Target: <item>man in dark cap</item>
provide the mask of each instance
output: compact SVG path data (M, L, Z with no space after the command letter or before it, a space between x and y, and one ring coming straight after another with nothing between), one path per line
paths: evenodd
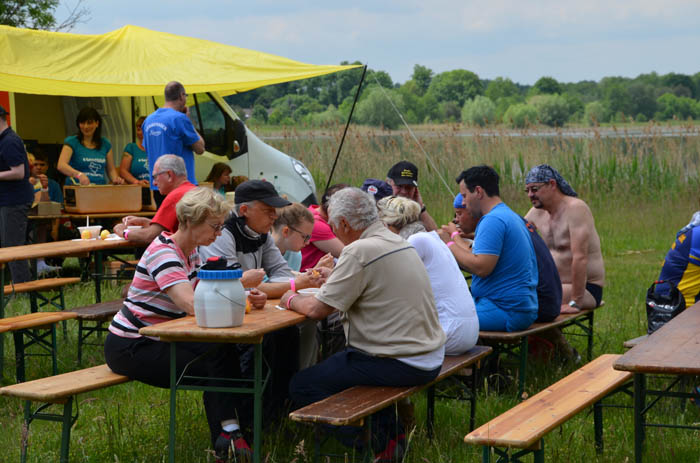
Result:
M535 224L550 251L558 269L562 285L562 313L575 313L583 309L590 309L600 306L605 278L605 271L601 250L600 241L590 209L585 202L578 198L577 194L555 169L543 163L531 169L525 180L527 194L533 206L524 218Z
M418 169L413 163L403 160L391 167L387 174L387 183L392 187L393 195L405 197L417 202L421 207L420 219L427 231L432 231L438 228L436 222L427 211L418 188Z
M7 120L7 111L0 105L0 243L2 247L6 247L24 245L26 241L27 215L32 203L34 196L33 188L29 181L30 172L27 154L22 140L9 126ZM31 277L27 260L13 262L9 264L13 282L18 283L29 281Z
M385 197L393 195L393 190L391 186L386 182L378 179L368 178L363 183L361 189L366 192L370 194L374 197L375 202L377 202L381 199Z

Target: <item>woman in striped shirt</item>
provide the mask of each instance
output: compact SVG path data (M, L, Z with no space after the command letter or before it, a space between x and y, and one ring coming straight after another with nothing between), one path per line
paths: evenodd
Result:
M189 190L175 206L180 228L174 233L163 232L148 247L139 261L123 307L113 319L105 343L105 356L107 364L115 372L157 387L169 388L170 345L155 338L141 336L138 332L139 328L194 314L194 289L197 283L196 273L201 263L197 247L211 244L220 234L230 208L223 198L208 187ZM242 457L250 457L250 449L241 436L235 412L242 400L231 394L216 392L204 392L204 404L214 446L222 460L227 457L229 448L233 449ZM187 370L189 375L202 377L235 378L240 377L238 354L234 344L188 343L177 343L177 376L181 374L186 365L216 347L217 352L189 365ZM252 306L262 309L267 299L263 292L250 297Z

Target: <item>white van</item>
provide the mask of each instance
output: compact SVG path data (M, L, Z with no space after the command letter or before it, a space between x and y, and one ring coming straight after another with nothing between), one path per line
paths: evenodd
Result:
M243 175L251 179L264 179L274 184L277 190L291 200L308 205L317 203L314 180L306 167L299 161L266 144L250 131L220 95L216 91L189 95L190 117L196 129L204 138L207 151L202 155L195 155L196 177L198 181L204 181L214 163L225 162L230 165L234 176ZM56 158L65 137L76 133L77 129L75 122L79 110L86 106L94 107L104 118L102 135L111 141L116 166L120 163L123 150L127 143L135 141L135 120L141 116L147 116L162 104L163 97L81 97L26 94L0 91L0 101L8 102L12 128L30 145L36 143L52 156Z

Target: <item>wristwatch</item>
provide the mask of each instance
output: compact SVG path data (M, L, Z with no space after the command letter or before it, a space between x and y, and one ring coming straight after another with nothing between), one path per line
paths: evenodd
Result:
M573 308L581 310L581 307L574 301L576 300L570 300L568 303L569 306Z

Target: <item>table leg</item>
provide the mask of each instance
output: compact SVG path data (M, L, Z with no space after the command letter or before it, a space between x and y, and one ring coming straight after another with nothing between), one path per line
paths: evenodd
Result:
M177 387L176 380L176 353L175 342L170 342L170 409L169 454L169 463L175 463L175 443L176 421L176 391Z
M643 414L646 400L645 398L646 390L646 376L642 373L634 373L634 426L635 440L634 444L635 448L635 463L641 463L642 459L643 445L645 431L644 430L645 418Z
M520 350L519 355L520 359L520 363L518 375L519 376L518 383L518 400L524 400L523 394L526 380L527 359L528 353L528 337L523 335L521 342Z
M260 459L262 452L261 444L262 424L262 354L262 342L255 344L254 351L254 360L255 364L254 369L254 437L253 460L254 463L260 463Z
M101 302L101 284L102 276L104 271L103 266L102 251L95 251L95 271L94 275L95 287L96 303Z

